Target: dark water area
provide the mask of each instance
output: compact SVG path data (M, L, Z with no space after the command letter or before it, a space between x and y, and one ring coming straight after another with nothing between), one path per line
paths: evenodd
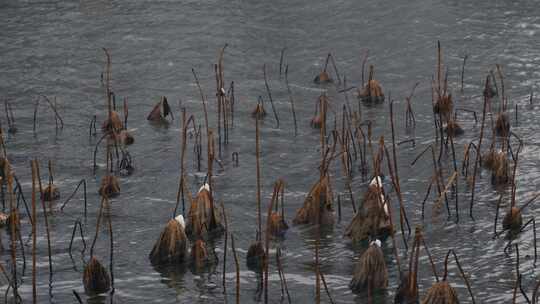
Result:
M483 83L489 70L500 64L503 70L513 132L520 136L524 144L517 171L517 204L523 204L538 191L540 172L537 98L529 105L529 92L538 92L540 53L540 10L536 1L266 1L113 1L101 0L61 1L25 1L5 0L0 2L0 98L10 100L18 132L5 137L9 158L28 201L31 187L30 159L39 158L43 179L47 178L45 163L50 159L54 163L55 181L62 195L50 217L54 277L49 287L47 243L43 225L38 226L38 303L74 303L73 289L88 303L107 303L111 296L85 297L82 278L85 257L81 256L82 240L75 237L73 260L67 251L75 219L83 217L83 196L79 192L61 213L60 206L82 178L88 181L88 217L83 223L87 244L93 238L100 199L97 190L107 167L102 145L98 153L98 170L93 174L93 150L99 137L88 137L88 127L94 114L100 124L106 117L106 99L100 77L105 65L104 46L112 53L112 86L118 101L127 96L129 104L128 130L135 136L135 143L128 148L136 167L132 176L120 178L121 195L112 199L110 212L114 234L114 303L211 303L234 302L235 269L230 253L226 265L227 293L221 292L223 237L213 242L221 263L201 273L153 268L147 256L174 209L180 171L180 105L196 117L197 124L205 124L201 101L191 70L196 69L209 102L210 127L217 128L214 67L220 47L228 43L224 58L225 82L235 81L236 98L234 127L230 131L230 143L222 148L223 171L217 167L213 181L216 199L223 202L229 215L230 231L234 233L241 266L241 303L256 303L257 275L245 267L246 251L256 232L255 123L251 116L259 95L267 99L262 68L266 64L270 87L281 124L277 129L268 103L261 131L263 209L270 200L274 181L281 177L285 182L286 220L290 223L312 185L318 180L320 159L319 132L309 126L319 94L326 92L339 125L345 96L333 86L314 85L313 78L320 71L328 52L333 53L339 70L353 86L361 83L362 54L369 49L369 61L387 96L394 99L396 142L415 138L416 145L405 144L398 147L399 172L406 209L413 228L421 224L440 274L447 249L455 248L478 303L508 303L512 298L515 276L515 252L508 256L504 254L505 238L493 239L493 226L497 201L501 192L505 208L510 202L509 190L496 190L490 183L490 172L482 170L477 180L473 221L468 215L471 190L459 176L459 223L453 205L449 219L443 208L438 216L432 212L436 195L430 194L423 222L421 218L421 205L433 171L430 157L424 157L414 166L410 165L417 154L435 141L431 96L431 80L436 71L437 40L441 41L450 88L457 107L474 110L481 116ZM342 220L321 236L321 267L335 303L367 303L367 294L354 295L348 287L354 265L367 246L354 246L342 235L353 214L339 160L330 169L335 196L342 195ZM314 255L315 227L292 225L283 241L272 245L282 247L284 269L293 303L314 302L315 288ZM347 96L354 111L361 107L362 119L373 121L373 139L384 134L387 144L391 139L388 102L370 107L358 103L351 90ZM516 241L520 247L522 286L530 298L539 275L533 264L533 230L525 230ZM24 302L31 302L31 224L23 211L22 234L25 243L27 263L20 292ZM176 119L166 128L149 124L145 117L163 94L170 102ZM480 125L468 114L459 115L459 121L466 133L455 141L459 168L465 145L479 138ZM389 288L374 299L378 303L391 303L399 281L390 239L383 246L389 270ZM298 118L298 135L294 137L294 127L285 83L279 74L280 51L283 47ZM54 114L41 97L36 134L32 131L35 102L41 94L56 99L65 128L55 133ZM204 180L204 172L197 172L190 141L186 168L191 191L196 191ZM420 82L412 101L416 117L415 132L405 130L405 100L416 82ZM434 281L426 255L420 257L419 284L421 298ZM464 304L471 301L454 263L450 264L449 279ZM270 303L280 303L280 280L273 259L270 266ZM357 205L367 187L356 161L353 165L353 193ZM96 256L109 266L109 241L106 228L102 228L96 247ZM1 230L4 250L0 250L0 262L10 270L9 234ZM533 204L523 211L525 222L540 213L540 206ZM387 178L384 189L391 195L393 210L397 210L397 198ZM444 177L448 178L452 165L451 156L443 157ZM403 264L407 255L399 231L396 236ZM460 90L462 60L467 55L463 94ZM231 154L239 153L239 167L232 166ZM2 277L0 289L4 294L8 285ZM483 148L487 149L492 137L486 135ZM335 116L331 110L328 125L332 128ZM3 113L0 120L4 127L8 124ZM520 294L517 302L526 303ZM329 302L323 293L322 302Z

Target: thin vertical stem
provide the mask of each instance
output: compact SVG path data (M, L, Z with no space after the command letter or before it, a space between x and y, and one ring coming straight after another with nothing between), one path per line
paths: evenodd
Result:
M110 89L111 71L111 57L109 51L105 48L103 48L103 52L104 51L107 58L106 69L106 76L105 74L106 82L106 93L107 99L108 117L109 121L111 119L112 109Z
M279 128L279 118L276 111L273 101L270 88L268 84L266 72L266 64L264 64L263 67L263 73L264 77L265 85L269 98L272 108L274 116L276 120L276 128Z
M287 295L288 303L290 304L291 302L291 300L287 285L285 276L281 262L280 255L281 257L281 248L278 247L276 251L276 261L278 269L281 275L281 276L285 291Z
M398 193L398 198L400 202L400 221L402 233L403 233L403 223L404 218L406 223L409 235L411 234L411 230L406 214L405 209L403 205L403 198L401 193L399 177L398 171L397 158L395 138L395 133L393 115L393 99L390 102L390 115L392 142L392 146L393 162L395 182L396 189Z
M104 202L106 199L106 197L101 198L100 207L96 224L96 229L95 234L90 250L90 258L93 258L94 248L96 244L99 233L100 226L103 215L103 212Z
M437 92L440 99L441 93L441 48L440 41L437 41L437 84Z
M364 87L365 83L365 67L369 54L369 50L366 50L364 53L363 59L362 62L362 88Z
M481 152L481 148L483 137L484 128L485 122L486 111L486 107L488 99L488 98L487 94L484 98L483 110L481 127L479 143L477 149L473 173L473 178L471 190L471 197L469 214L472 219L474 219L472 212L473 212L474 199L475 195L475 191L476 177L479 164L479 160ZM486 89L488 89L487 84L489 80L487 78L486 80Z
M222 156L222 142L221 131L222 107L222 103L221 101L223 96L221 83L218 68L218 64L214 65L215 74L217 86L217 90L216 94L217 100L217 114L218 136L218 149L219 157L221 160Z
M455 199L456 219L456 223L459 222L459 211L458 207L459 201L458 180L458 178L456 178L455 183ZM449 132L448 136L450 137L451 148L452 152L454 171L456 172L458 171L457 167L455 150L453 136L452 132Z
M329 299L331 304L334 304L333 298L332 298L327 285L326 281L322 272L321 271L320 275L323 285L325 289L325 291Z
M50 199L49 207L51 214L52 212L52 202L54 198L53 195L53 186L54 180L52 168L52 162L49 158L48 162L48 166L49 182L48 188L49 190L49 201Z
M397 245L397 243L395 239L395 234L393 231L392 236L392 241L394 249L394 253L395 255L398 272L401 272L400 261ZM387 203L388 211L388 217L393 230L394 229L393 216L393 212L391 206L388 202L387 200L384 202L379 202L383 207L385 203L386 205ZM385 146L384 149L387 156L387 162L389 170L390 171L392 180L394 180L389 158L388 155L388 151ZM402 236L405 247L407 250L407 243L403 230L403 225L401 225ZM382 187L382 184L377 186ZM380 188L378 188L379 190L378 191L380 192ZM378 179L377 177L377 181L378 183ZM377 174L376 177L378 176Z
M39 103L39 101L40 97L38 96L37 100L36 100L34 109L33 118L33 131L35 134L36 130L37 118L37 114Z
M222 201L221 205L225 226L225 236L223 254L223 274L222 281L223 289L223 293L226 294L226 266L228 238L228 224L226 211L223 203Z
M297 126L297 122L294 104L293 96L290 87L288 79L288 69L289 65L286 65L285 72L285 79L288 93L289 97L289 100L291 104L291 109L293 116L295 132L295 136L297 136L298 131Z
M505 92L504 81L501 67L498 63L496 66L497 70L497 73L500 79L501 85L501 97L500 95L501 101L501 106L499 110L499 112L505 112L506 110L506 101Z
M124 127L127 131L127 125L129 113L128 104L128 99L126 96L123 101L124 119Z
M285 47L281 49L280 56L279 73L280 78L281 80L282 70L283 62L285 50L286 50L286 47Z
M209 129L208 116L206 104L206 100L203 92L198 78L196 74L194 69L192 67L192 72L196 81L196 83L200 93L203 106L203 108L205 120L206 133L208 136Z
M338 84L340 84L342 83L340 75L338 71L337 66L335 62L334 57L329 53L328 55L331 61L334 68L334 71L336 75L337 81L338 79Z
M315 303L320 304L321 297L320 294L320 277L319 258L319 236L318 234L315 246L315 260L316 266L315 264L316 278L316 299ZM320 223L317 223L318 228L320 225Z
M274 188L274 192L273 197L268 207L266 228L265 235L265 254L263 258L264 262L264 300L265 304L269 303L268 302L268 286L269 264L269 254L270 236L271 216L274 203L279 201L279 180L278 185Z
M32 169L32 196L31 194L32 200L32 216L33 220L32 227L32 286L33 304L37 303L37 296L36 275L37 275L36 268L36 247L37 239L36 241L37 229L37 223L36 200L36 170L35 165L32 161L31 165Z
M111 279L111 295L114 294L115 290L114 283L114 273L113 269L114 261L113 257L114 255L114 241L113 237L112 220L110 215L107 217L108 219L109 236L110 242L110 266L109 264Z
M52 286L53 267L52 266L52 253L50 235L48 216L47 214L45 202L43 199L43 192L40 171L39 167L40 169L39 163L37 159L34 160L34 165L36 169L36 172L38 180L38 184L40 189L41 197L41 203L43 211L43 215L45 223L47 240L48 251L49 273L49 285Z
M17 236L17 232L19 223L18 214L16 210L13 193L13 179L9 162L5 161L4 171L7 177L7 189L9 194L10 216L10 239L11 249L12 271L13 293L13 297L14 301L17 301L18 295L17 266L16 253L17 244L16 246Z
M240 304L240 272L239 263L237 255L235 245L234 236L231 232L231 244L233 255L235 261L236 277L236 304Z
M257 201L257 218L258 230L257 237L260 241L260 235L262 232L261 206L261 184L260 161L260 149L259 120L258 115L256 115L256 156L256 165L257 187L257 193L256 197Z
M462 69L461 74L461 93L465 92L464 91L464 78L465 70L466 60L468 59L468 55L465 55L463 59Z

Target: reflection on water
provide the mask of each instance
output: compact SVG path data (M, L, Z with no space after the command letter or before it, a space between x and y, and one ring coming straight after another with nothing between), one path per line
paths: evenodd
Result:
M107 303L108 296L102 295L95 295L97 296L88 297L86 303L91 304L102 304Z
M153 268L162 276L161 282L169 288L173 288L180 292L184 289L184 276L186 272L186 265L180 265L176 266L157 266Z

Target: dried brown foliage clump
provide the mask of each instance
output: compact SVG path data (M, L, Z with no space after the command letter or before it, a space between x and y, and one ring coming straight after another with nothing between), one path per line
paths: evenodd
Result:
M254 243L250 245L248 249L246 262L248 269L249 269L256 272L262 272L265 256L265 250L263 245L261 241L259 240Z
M423 243L425 251L429 253L428 249L426 246L421 227L417 226L415 230L414 242L411 248L411 252L408 258L409 260L408 271L400 271L400 282L394 299L394 303L399 304L419 304L418 281L418 270L421 244ZM429 254L427 255L433 268L434 265Z
M319 223L319 216L320 218L320 224L326 225L327 224L334 224L333 197L332 190L330 184L328 175L326 175L316 183L311 189L306 198L302 207L297 212L293 222L295 225L300 224L314 224Z
M16 231L18 231L20 228L20 223L21 217L19 212L11 212L7 214L2 213L3 216L0 219L1 220L5 218L5 224L9 232L11 232L12 226L12 221L14 218L14 223ZM0 243L0 249L2 248ZM0 222L0 227L2 226Z
M436 102L434 106L434 111L436 114L440 114L444 117L448 117L447 118L451 116L453 111L453 102L451 93L446 95L442 95L438 97Z
M314 83L319 84L333 83L333 79L329 76L329 73L325 70L324 70L314 78Z
M110 114L108 118L103 122L102 127L102 131L106 133L111 132L118 132L123 129L124 129L123 123L118 112L114 111L110 111Z
M492 148L482 156L482 164L484 167L492 172L491 181L493 185L500 185L509 183L510 181L509 161L505 152L501 151L497 151L493 148Z
M103 177L101 181L101 185L99 189L99 193L101 196L112 197L118 195L120 192L120 188L118 180L116 176L112 175L107 175Z
M60 192L58 188L54 185L46 185L48 186L44 188L42 193L41 194L41 199L45 201L52 201L60 198Z
M6 171L5 173L6 163L8 162L6 158L2 156L0 156L0 179L1 177L0 183L1 183L5 182L6 178ZM0 132L1 134L1 129Z
M448 134L455 137L456 136L462 135L464 132L464 131L458 123L454 119L450 119L452 120L449 120L445 127L444 131Z
M410 272L405 272L400 275L400 284L396 293L394 303L399 304L416 304L419 302L418 299L417 286L413 286L416 288L411 289Z
M432 285L428 290L421 302L423 304L455 304L459 303L458 295L456 291L450 284L447 279L448 277L448 264L450 256L453 255L457 267L470 295L472 303L475 303L474 295L467 276L464 272L460 263L457 255L453 249L451 249L447 252L444 264L444 272L443 277L440 282L436 274L437 282ZM433 270L436 267L432 264Z
M267 223L266 227L267 231L267 237L275 237L279 238L284 236L289 227L285 220L284 207L284 194L285 184L283 180L279 179L275 182L271 200L269 205ZM280 196L281 198L281 209L280 206ZM277 210L282 209L279 211Z
M492 184L497 185L505 184L510 182L508 157L507 159L506 154L502 152L500 153L496 153L493 160L492 175Z
M0 212L0 228L5 227L8 223L9 218L8 214Z
M196 197L192 200L187 220L186 231L187 235L193 238L201 237L209 233L217 231L222 231L223 227L221 221L221 211L215 205L210 193L206 188L202 188L198 193Z
M523 220L522 218L522 214L520 209L516 207L511 207L509 211L506 214L503 219L502 226L503 224L503 229L513 231L518 231L521 229Z
M510 124L509 119L507 113L499 113L497 116L496 120L495 129L496 134L502 136L506 136L509 134L510 130Z
M433 284L427 292L426 296L423 299L421 303L424 304L455 304L459 303L457 293L453 287L446 281L443 281Z
M379 97L384 96L380 83L376 80L373 79L368 81L368 82L364 87L359 93L360 98L361 97Z
M486 169L493 170L496 156L498 152L497 153L494 149L490 149L488 152L484 153L484 154L481 159L482 160L482 164Z
M389 216L386 212L384 206L384 198L380 195L380 191L378 190L376 185L370 185L363 198L362 207L355 215L345 232L345 236L350 238L355 242L367 240L371 237L374 238L384 238L393 232L392 226L390 222Z
M91 257L89 261L84 270L83 279L83 283L86 293L90 295L95 294L105 293L110 289L111 285L111 280L108 272L104 266L94 257Z
M384 94L382 90L382 88L380 84L377 80L372 79L367 82L367 84L360 90L359 88L358 94L358 98L365 102L371 102L373 103L380 102L384 101Z
M355 266L352 280L349 285L353 292L360 292L370 288L374 290L387 288L388 282L388 272L382 249L374 243L372 243L365 252L364 252Z
M289 227L285 221L285 220L279 212L272 212L269 221L269 231L272 236L277 237L281 237L285 234Z
M311 120L310 122L310 126L313 128L320 129L322 124L322 119L320 114L316 114Z
M376 103L384 101L384 94L381 86L379 82L374 79L374 69L373 65L370 65L369 70L369 77L367 83L360 88L358 88L358 98L363 101L369 103Z
M491 149L483 155L482 160L483 160L483 164L486 169L492 170L496 170L496 168L500 167L500 163L502 162L506 162L506 160L505 153L501 151L497 151L493 149Z
M154 107L147 117L147 120L158 123L165 123L167 122L166 117L170 115L171 115L172 118L172 112L166 97L162 97L160 100Z
M330 75L327 70L328 68L330 61L334 69L338 82L341 82L335 61L331 53L329 53L326 58L326 60L324 66L322 70L313 80L315 84L326 84L333 83L334 81L330 76Z
M201 239L197 239L193 244L191 250L191 261L192 265L195 269L199 270L203 268L207 265L209 260L208 251L206 245L206 243Z
M171 218L161 233L160 236L154 245L150 254L151 263L155 265L164 264L179 264L184 262L187 254L188 241L183 226L176 220Z
M113 142L115 141L124 146L130 145L134 143L134 138L127 130L123 129L123 130L111 134L110 138Z

